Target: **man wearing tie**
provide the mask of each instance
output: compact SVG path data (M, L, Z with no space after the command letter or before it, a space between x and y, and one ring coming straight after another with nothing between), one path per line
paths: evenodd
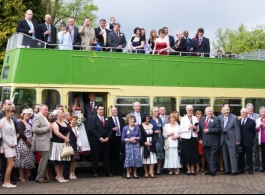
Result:
M238 167L237 152L236 147L240 145L241 139L241 133L237 117L234 115L230 114L230 108L226 106L222 108L222 112L224 114L218 117L221 121L222 132L221 133L220 142L222 149L222 154L225 167L225 174L232 176L233 176L237 175L238 171Z
M205 111L206 117L205 117L200 120L199 128L199 140L200 142L203 146L206 158L208 165L208 171L206 175L216 176L218 158L219 140L220 139L221 125L220 119L218 118L213 117L213 112L212 108L208 107L207 107Z
M46 46L46 48L49 48L53 49L57 47L55 45L57 44L56 39L57 32L56 28L52 25L51 26L52 19L51 15L47 14L46 16L45 14L45 23L40 25L39 27L40 29L41 40L44 42L49 43ZM49 45L50 44L53 44L53 46Z
M94 29L90 27L90 22L91 22L89 17L86 17L84 21L84 25L79 28L79 32L81 36L81 46L82 46L84 50L89 50L89 51L91 50L90 47L91 46L93 45L93 41L96 36L95 35L95 31Z
M27 10L25 13L25 19L23 20L18 21L17 27L17 31L18 33L22 33L28 35L28 37L24 36L22 45L27 46L33 47L37 47L37 44L30 38L34 38L39 39L41 38L39 30L38 25L35 21L32 20L33 16L33 14L32 10Z
M111 129L110 128L109 122L104 119L104 107L100 104L97 108L97 115L91 117L90 120L91 131L93 136L91 145L93 162L92 163L93 176L94 178L98 178L98 163L100 158L102 157L104 166L104 170L107 177L112 177L112 174L110 173L109 160L109 155L110 147L109 143L111 139L112 133Z
M112 48L116 48L111 50L114 52L122 52L124 47L126 47L127 43L124 33L121 33L120 30L121 25L118 23L116 23L114 27L114 29L110 34L109 32L108 39L108 46Z
M183 38L185 38L187 42L187 52L193 52L193 41L190 37L189 39L189 33L186 29L183 34L184 34Z
M248 168L248 171L250 175L253 175L253 160L252 156L253 152L252 153L252 148L254 145L254 139L256 135L256 125L255 121L249 118L248 117L248 109L244 108L241 111L241 115L243 117L239 120L238 121L240 126L241 134L241 145L243 149L243 151L239 156L239 172L243 174L245 173L245 156L246 156Z
M259 138L257 133L254 139L254 148L255 164L255 171L263 172L262 168L259 166L261 166L260 159L260 155ZM248 111L248 118L249 118L255 121L259 118L260 118L260 115L256 113L254 113L254 108L253 104L249 103L246 106L246 107Z
M209 56L210 50L210 42L208 38L204 37L204 30L203 28L199 28L197 34L198 32L198 40L197 38L194 42L194 52L198 53L195 55L200 56L202 54L204 54L204 57L209 57L210 55Z
M107 28L106 30L106 20L101 18L100 23L98 28L95 28L95 32L96 36L99 40L98 42L100 43L103 48L101 49L104 51L109 51L109 48L105 48L108 47L108 36L111 31L110 32Z
M112 116L108 118L110 126L110 128L112 131L112 137L110 141L110 164L111 170L113 175L121 174L123 169L123 165L119 163L121 150L122 145L121 136L122 131L125 126L125 122L123 118L118 116L118 112L117 108L111 108Z
M165 27L163 28L165 32L165 36L168 37L170 45L171 48L175 46L175 41L174 37L168 34L169 32L168 27Z
M159 110L160 115L158 116L162 119L163 125L164 128L165 124L169 123L168 117L170 116L166 115L166 108L164 107L160 107Z
M143 113L141 113L141 104L138 102L134 102L133 105L134 112L132 113L131 114L135 116L136 120L136 121L135 125L140 126L142 124L142 120L145 116L145 114Z
M69 18L68 21L67 31L70 33L73 47L73 50L80 50L81 42L81 37L79 33L79 29L75 26L75 20L73 18Z

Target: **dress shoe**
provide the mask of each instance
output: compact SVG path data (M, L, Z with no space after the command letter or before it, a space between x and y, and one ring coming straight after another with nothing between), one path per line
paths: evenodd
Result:
M211 175L211 172L206 172L205 175Z
M258 172L264 172L264 170L263 169L259 169Z
M118 175L114 170L112 173L113 176L117 176Z
M114 176L110 173L108 173L107 172L106 177L112 177Z
M98 176L99 175L95 174L94 173L93 178L98 178Z
M239 174L245 174L245 172L246 171L243 170L239 171L238 175Z
M230 172L227 172L223 173L223 175L230 175L232 173Z
M231 173L230 176L237 176L237 173Z
M29 176L28 179L30 181L35 181L35 179L31 176Z
M216 176L216 173L211 173L211 176L214 177Z
M252 175L254 174L253 171L248 171L249 174Z
M50 181L43 179L39 179L41 180L36 180L36 183L46 183L50 182Z
M12 180L10 180L10 183L13 185L17 185L17 182Z

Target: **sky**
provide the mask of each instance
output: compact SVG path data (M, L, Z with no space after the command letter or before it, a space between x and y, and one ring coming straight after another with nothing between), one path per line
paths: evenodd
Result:
M99 19L104 18L109 24L110 17L114 16L121 25L121 32L125 34L127 40L130 40L133 35L133 31L135 27L140 27L146 29L147 38L149 38L150 31L153 29L158 30L165 26L169 28L169 34L175 37L177 31L189 30L191 39L195 35L198 28L204 28L205 32L205 37L209 38L211 42L215 40L215 31L222 26L222 28L237 29L242 22L249 27L254 27L258 24L265 24L265 0L186 0L118 0L94 0L94 4L99 7L99 11L95 12Z

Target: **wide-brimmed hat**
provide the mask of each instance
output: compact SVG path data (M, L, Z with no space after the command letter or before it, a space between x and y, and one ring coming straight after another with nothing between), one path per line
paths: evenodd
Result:
M33 115L33 111L30 107L29 109L24 109L21 114L21 118L24 114L30 114L30 117L34 116Z

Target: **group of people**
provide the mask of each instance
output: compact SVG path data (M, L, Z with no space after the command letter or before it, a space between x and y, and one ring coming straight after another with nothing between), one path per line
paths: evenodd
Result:
M174 36L169 35L169 31L167 27L161 28L157 34L156 30L151 30L149 41L147 38L146 30L143 28L135 28L133 37L127 42L125 34L120 31L121 25L117 23L114 17L111 18L108 26L105 19L101 19L99 23L99 27L95 28L91 28L91 21L89 17L85 17L83 25L79 28L75 26L75 22L73 18L68 18L68 24L62 21L60 25L61 31L57 33L56 27L52 25L52 17L48 13L45 17L45 23L40 25L33 21L33 13L31 10L27 10L25 14L25 19L18 22L17 31L28 35L28 37L24 37L23 45L31 47L40 47L43 43L36 43L36 41L32 41L31 37L41 40L45 43L47 48L56 48L58 39L59 49L68 50L85 50L104 51L123 52L127 45L129 52L144 54L147 53L163 55L180 55L182 56L189 55L209 57L210 49L210 42L208 38L204 37L204 28L199 28L195 37L191 39L187 30L183 32L177 32L176 37L176 42Z
M195 115L193 105L186 106L187 114L180 119L179 112L174 112L167 116L165 107L153 107L150 114L141 113L141 105L138 101L133 104L133 112L128 114L125 120L119 116L117 108L111 108L112 117L105 118L105 108L96 101L94 93L88 95L88 103L84 104L79 95L75 93L71 107L71 113L65 112L63 106L58 106L55 115L49 114L47 105L35 105L34 110L28 107L23 108L20 120L14 117L15 108L10 100L3 100L3 108L0 114L1 160L1 169L3 188L16 188L15 182L11 180L13 167L19 168L20 181L24 182L33 177L34 170L37 166L36 183L45 183L55 180L61 183L68 182L67 178L76 180L75 171L76 160L80 158L80 153L84 145L91 154L92 158L92 171L94 179L98 177L98 163L102 159L106 176L110 177L121 174L128 179L132 177L138 180L140 175L146 178L154 178L164 170L168 170L170 175L179 175L181 170L185 171L188 176L195 175L200 171L208 175L215 176L218 169L224 174L234 176L245 173L246 168L245 158L247 162L247 172L252 175L254 170L252 156L254 147L256 171L264 172L265 168L265 107L260 107L260 115L253 112L254 108L251 103L241 110L241 119L230 113L229 103L223 106L220 116L215 117L212 108L206 107L204 116L202 111L196 111ZM75 152L72 156L60 157L65 144L70 144ZM262 153L262 169L260 166L259 145ZM78 122L80 114L84 114L85 121ZM54 179L52 173L55 168L56 176ZM85 141L80 139L85 137Z

